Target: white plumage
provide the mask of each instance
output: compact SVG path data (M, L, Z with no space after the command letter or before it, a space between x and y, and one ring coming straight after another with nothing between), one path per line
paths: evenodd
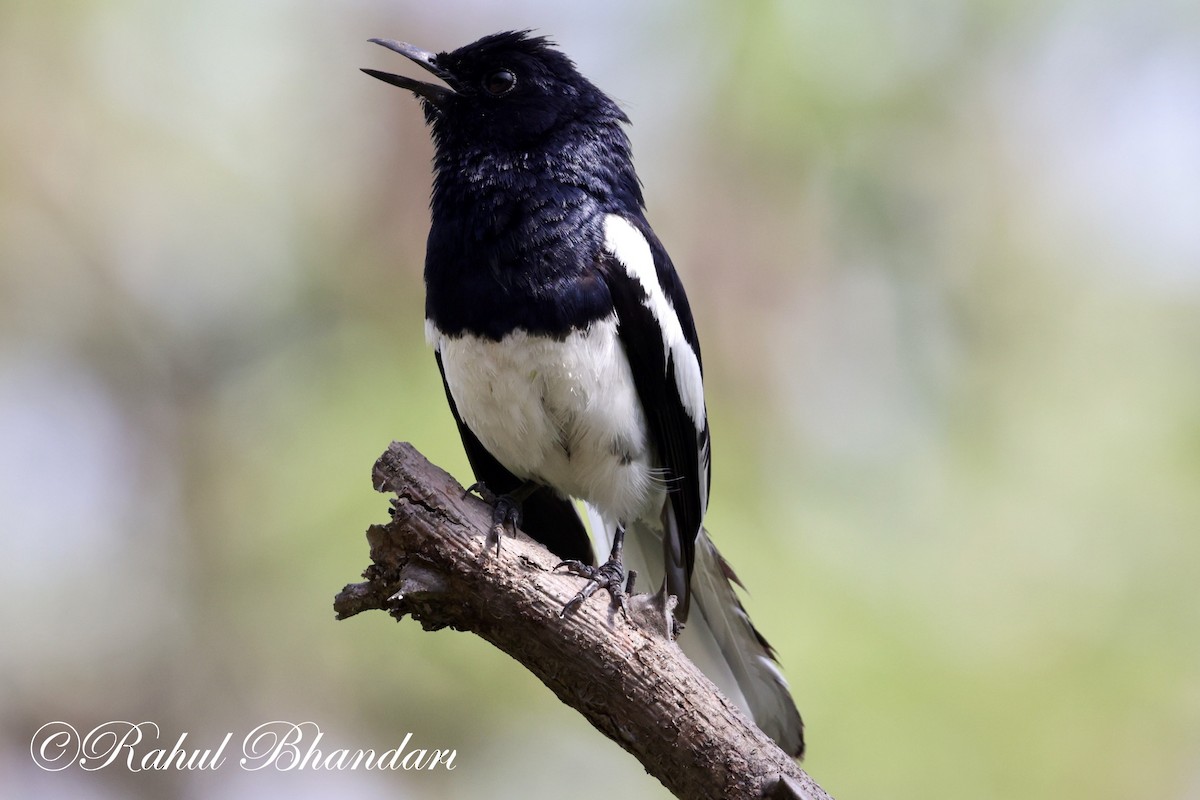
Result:
M559 340L514 331L499 341L468 335L448 337L427 322L427 336L441 355L447 383L461 417L491 454L517 477L553 487L563 494L589 501L609 520L632 520L660 510L665 490L652 463L645 421L627 359L617 339L615 317L609 317Z

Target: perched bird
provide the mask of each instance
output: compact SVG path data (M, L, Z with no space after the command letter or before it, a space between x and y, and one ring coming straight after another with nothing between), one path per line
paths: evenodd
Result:
M803 755L803 725L768 643L753 627L730 582L737 579L702 527L710 489L710 443L698 339L686 294L670 259L646 219L641 185L633 166L624 113L545 38L516 31L493 34L451 52L430 53L406 43L373 39L441 79L440 85L366 68L367 74L413 92L420 100L435 144L434 177L425 269L427 338L433 347L445 390L482 495L493 503L497 533L520 516L521 528L565 561L561 565L588 581L562 611L567 613L601 587L624 605L625 556L677 598L676 620L687 621L693 598L702 613L679 639L685 651L719 651L719 658L703 667L790 755ZM591 542L570 498L586 502L597 543L610 557L595 567Z

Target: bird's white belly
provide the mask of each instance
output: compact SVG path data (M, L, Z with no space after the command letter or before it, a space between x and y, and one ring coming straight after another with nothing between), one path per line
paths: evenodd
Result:
M629 521L644 515L657 515L664 491L652 465L645 421L626 356L617 336L615 318L608 318L557 341L516 330L499 341L466 335L447 337L427 322L427 337L441 355L446 382L461 418L491 454L516 476L546 484L565 494L587 501L612 520Z

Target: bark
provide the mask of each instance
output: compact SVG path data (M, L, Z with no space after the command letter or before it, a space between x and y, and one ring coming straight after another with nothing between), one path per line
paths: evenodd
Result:
M553 571L557 558L522 533L504 537L498 553L490 533L491 509L406 443L393 443L374 466L374 484L377 491L393 493L391 522L372 526L367 532L372 563L363 574L365 582L346 586L334 603L339 620L372 609L385 610L398 620L410 615L429 631L447 627L474 633L513 657L590 723L636 758L677 797L731 800L766 797L829 800L828 796L792 759L754 725L690 661L669 637L667 617L656 595L635 595L629 618L614 609L601 592L564 619L558 613L583 584L581 578Z

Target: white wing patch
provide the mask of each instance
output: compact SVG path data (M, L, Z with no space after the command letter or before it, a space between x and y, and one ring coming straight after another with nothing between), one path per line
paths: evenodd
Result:
M619 215L610 214L605 217L605 246L625 268L628 275L640 283L647 297L645 303L657 321L662 332L664 353L673 358L675 373L674 377L683 406L698 430L703 431L705 424L705 410L702 374L697 356L685 337L679 319L660 285L649 243L633 224Z

